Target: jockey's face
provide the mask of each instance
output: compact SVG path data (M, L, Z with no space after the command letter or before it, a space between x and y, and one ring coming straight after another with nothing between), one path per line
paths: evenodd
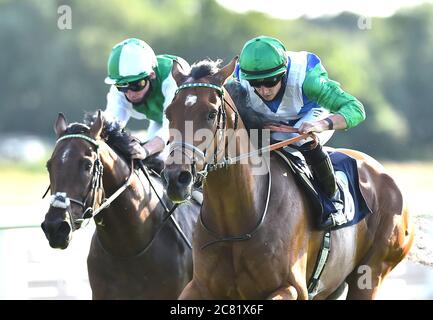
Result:
M272 77L261 79L248 80L249 84L253 87L254 87L256 91L262 98L263 99L267 101L272 101L277 95L282 85L282 80L285 73L283 73Z
M117 89L121 92L123 92L128 100L132 103L138 103L142 102L144 98L151 88L151 84L150 80L155 79L156 77L155 73L153 71L146 79L138 80L134 82L131 83L127 86L116 85ZM131 89L128 88L131 87Z
M125 94L129 101L133 103L137 103L141 101L149 90L150 88L150 81L147 81L145 86L142 90L138 91L128 90Z
M271 101L275 98L279 91L281 87L282 83L282 81L279 81L275 86L271 87L262 86L258 87L254 87L256 91L263 99L267 101Z

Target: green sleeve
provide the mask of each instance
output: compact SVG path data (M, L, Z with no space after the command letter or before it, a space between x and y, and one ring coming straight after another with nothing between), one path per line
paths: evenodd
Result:
M362 103L353 96L347 93L342 90L339 83L328 78L328 74L320 62L312 70L307 71L303 86L303 91L306 97L310 100L316 101L321 106L327 109L332 113L341 114L345 119L347 124L347 128L352 128L366 119L365 111Z

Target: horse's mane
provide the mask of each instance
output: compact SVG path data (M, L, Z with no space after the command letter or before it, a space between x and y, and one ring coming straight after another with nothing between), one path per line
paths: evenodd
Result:
M233 78L231 81L228 81L223 85L230 95L249 134L252 129L261 129L264 127L265 121L262 116L253 109L251 105L251 101L248 95L247 89L244 88L238 80ZM211 76L215 74L220 70L219 66L223 60L219 59L215 61L209 59L204 59L204 60L197 62L192 65L191 71L189 76L193 78L193 80L197 80L206 76ZM261 135L261 131L259 131L259 135Z
M103 117L103 127L101 137L114 151L120 155L124 156L128 159L130 159L131 155L127 150L127 147L129 143L133 138L130 133L121 126L120 122L110 119ZM90 132L90 128L94 122L97 116L96 112L92 113L87 113L85 114L83 123L71 123L67 128L65 134L87 134Z
M212 75L216 74L219 70L219 66L223 60L219 59L215 61L214 61L210 59L206 59L201 61L200 61L193 64L191 68L190 76L195 80L197 80L206 76Z

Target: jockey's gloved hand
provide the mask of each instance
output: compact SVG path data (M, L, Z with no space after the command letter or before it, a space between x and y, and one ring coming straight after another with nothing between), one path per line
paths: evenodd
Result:
M131 159L134 159L143 160L149 156L149 151L142 146L139 140L134 138L130 141L127 148L128 152L129 155L130 153Z

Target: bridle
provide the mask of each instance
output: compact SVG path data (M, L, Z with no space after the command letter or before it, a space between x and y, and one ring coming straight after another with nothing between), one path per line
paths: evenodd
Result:
M200 178L205 179L208 173L220 168L224 168L241 160L275 150L286 146L309 137L313 139L314 145L318 143L317 136L313 133L308 133L300 134L296 128L283 125L269 125L264 128L282 132L298 133L299 135L293 138L278 142L235 157L230 157L226 154L218 161L218 152L221 141L218 141L217 145L212 155L213 161L209 161L206 153L207 147L202 151L197 147L189 143L181 141L172 141L170 144L170 156L176 150L180 149L183 154L191 160L191 171L195 181ZM233 136L235 135L239 120L239 114L235 107L230 104L224 96L225 91L224 87L206 83L187 83L178 87L175 94L184 89L196 87L200 87L211 88L216 90L221 101L221 103L218 109L217 126L213 135L214 139L208 144L210 145L215 142L215 138L219 131L222 138L224 140L227 121L227 117L225 105L226 103L235 114ZM196 170L198 158L203 161L204 165L201 171ZM189 157L183 150L188 150L192 151L193 155Z
M267 146L261 148L235 157L230 157L224 153L222 159L218 161L218 152L221 141L217 141L217 145L212 156L213 158L213 163L207 161L206 153L194 145L181 141L173 141L170 145L170 156L175 150L180 149L185 156L190 158L191 164L191 172L193 176L194 186L205 180L209 172L222 168L225 168L241 160L270 151L275 150L294 143L310 136L317 144L317 137L312 133L306 133L300 134L296 137ZM176 94L181 90L189 88L200 87L210 88L216 90L221 101L221 103L218 109L217 126L214 134L214 138L209 145L215 142L215 138L219 131L224 140L227 121L227 116L225 107L225 103L235 112L234 133L237 128L239 117L238 111L225 99L224 94L225 90L223 87L207 83L187 83L178 87ZM243 241L251 239L263 223L265 219L270 199L270 194L272 182L269 164L264 160L267 167L268 179L268 187L265 205L263 212L257 224L250 232L237 236L222 237L207 227L204 222L202 216L202 212L200 212L200 222L204 229L213 236L216 240L207 243L201 247L203 249L215 243L226 241ZM297 132L297 128L285 127L268 126L268 128L285 132ZM203 161L205 167L200 171L196 171L197 160L196 155ZM189 157L183 150L188 150L192 151L192 157Z
M99 149L99 143L95 140L83 134L71 134L60 137L56 142L56 144L66 139L82 139L88 142L95 148L96 158L89 190L84 198L83 202L67 196L67 193L60 191L50 197L50 207L65 209L68 214L72 231L79 229L84 221L96 217L100 212L106 208L129 187L134 170L133 161L131 161L131 170L127 179L123 185L108 198L105 198L105 192L103 188L102 178L103 174L103 166L100 158ZM142 170L151 187L158 198L160 203L163 207L166 214L163 219L161 224L147 245L134 256L134 258L144 254L152 244L167 220L171 219L182 238L190 249L192 248L191 244L189 240L182 230L178 222L174 219L173 214L178 206L177 204L173 206L169 209L157 192L152 182L146 167L139 163ZM71 202L83 207L83 215L79 218L75 218L70 210ZM97 198L98 191L102 193L103 200L98 204ZM93 193L92 206L85 206ZM43 199L51 187L49 186L43 197ZM105 250L101 243L101 247Z
M213 134L213 139L203 151L191 144L183 141L174 141L170 143L170 156L176 150L181 149L181 151L186 157L190 158L191 166L191 170L194 180L194 185L206 178L208 173L217 169L226 167L232 163L232 159L225 154L225 151L222 158L218 160L219 148L224 139L227 123L227 114L225 105L228 105L235 115L234 124L234 130L238 128L239 115L238 111L229 103L225 97L225 90L223 87L208 83L187 83L178 87L175 94L184 89L200 87L210 88L216 90L221 103L218 109L216 121L216 128ZM210 145L214 144L216 139L218 139L215 147L213 153L209 156L206 155L206 151ZM203 169L199 171L197 169L197 162L201 160L203 163ZM185 150L189 150L192 152L192 156L188 156L185 152Z
M225 132L227 124L227 115L225 107L226 103L232 109L235 114L233 138L238 125L239 117L239 113L224 97L224 88L222 87L207 83L188 83L178 87L176 94L181 90L188 88L201 87L211 88L216 90L221 101L221 103L218 109L217 124L216 129L213 135L213 139L209 145L215 142L216 137L219 133L223 140L217 140L216 147L212 155L213 163L209 162L205 152L193 145L182 141L173 141L170 145L170 156L175 150L180 149L183 154L188 157L184 150L190 150L194 154L190 157L191 165L191 171L194 180L194 184L206 179L208 173L221 168L225 168L239 160L246 157L250 157L255 153L254 151L231 159L225 152L221 160L218 159L218 152L221 141L224 143ZM204 229L217 239L207 243L200 248L203 249L215 243L229 241L243 241L251 239L258 230L264 221L266 216L270 198L270 192L272 183L269 165L265 162L268 168L268 186L266 202L263 212L257 224L250 232L237 236L228 236L222 237L205 225L202 215L202 210L200 213L200 222ZM196 154L200 157L204 164L203 170L199 171L196 170L196 162L197 164Z
M85 197L83 201L78 200L68 196L66 192L57 192L50 197L50 206L56 208L65 209L68 214L72 231L79 229L84 221L94 217L113 202L130 184L133 171L132 166L130 174L125 183L107 199L104 192L102 180L103 174L103 166L100 158L99 149L99 145L97 141L83 134L69 134L61 137L56 141L56 145L60 142L67 139L81 139L90 143L96 152L96 159L93 166L92 178ZM71 203L77 204L83 209L83 213L80 218L74 218L74 217L71 211ZM99 204L97 200L98 193L102 193L103 200ZM43 197L45 196L50 188L49 186ZM91 205L87 205L87 203L91 203Z

